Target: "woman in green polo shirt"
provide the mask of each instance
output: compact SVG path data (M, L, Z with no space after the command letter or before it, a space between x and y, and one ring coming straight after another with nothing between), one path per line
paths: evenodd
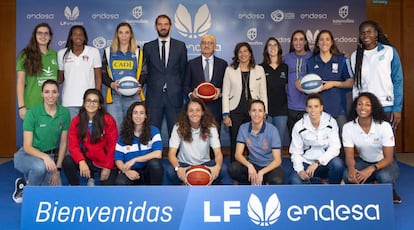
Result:
M14 165L17 170L24 174L25 179L19 178L16 181L16 190L13 195L13 199L18 203L22 203L22 196L23 188L26 184L35 185L60 185L60 173L59 173L66 150L68 131L70 120L70 115L68 110L57 103L59 95L59 90L58 83L54 80L49 79L44 82L41 89L41 93L43 100L43 104L34 107L27 111L23 124L23 147L18 150L14 156ZM55 150L59 140L60 141L57 156L57 160L55 163Z
M42 103L41 91L41 87L44 81L48 79L57 80L57 74L58 68L57 55L56 51L50 48L49 47L53 34L50 26L46 23L39 23L34 29L30 39L26 47L19 53L16 65L17 77L17 87L18 111L21 119L24 119L27 110Z

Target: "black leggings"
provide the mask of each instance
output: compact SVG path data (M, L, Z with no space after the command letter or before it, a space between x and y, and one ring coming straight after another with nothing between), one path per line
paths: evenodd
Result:
M138 180L131 180L123 173L119 173L116 179L115 184L120 185L160 185L162 184L163 176L163 168L162 164L161 159L151 159L147 164L145 167L137 169L133 169L139 173L140 177Z
M79 178L79 164L76 164L72 157L70 155L66 155L62 163L62 167L66 177L67 178L70 185L80 185ZM118 170L114 169L112 169L109 176L107 180L103 181L100 181L100 185L114 185L115 180L118 173ZM91 172L91 176L93 178L94 173L101 173L102 168L100 168L94 165L91 160L85 157L85 161L87 164Z

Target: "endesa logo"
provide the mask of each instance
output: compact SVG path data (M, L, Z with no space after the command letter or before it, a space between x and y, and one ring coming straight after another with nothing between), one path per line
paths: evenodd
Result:
M324 20L328 18L328 15L324 13L315 13L313 12L311 13L300 14L300 18L303 19L322 20Z
M104 20L108 20L119 19L119 14L113 13L115 14L109 13L95 13L91 15L91 18L95 20L97 19Z
M326 203L317 205L313 204L295 205L293 204L288 207L284 208L276 193L274 193L268 198L265 206L264 207L258 196L252 193L247 204L242 204L242 202L237 200L229 201L223 201L223 203L217 204L210 201L204 201L204 222L231 222L232 218L236 218L236 216L248 216L251 222L258 226L269 226L274 224L280 220L286 218L290 221L295 222L311 218L314 222L353 221L380 221L380 208L379 204L369 204L365 205L357 204L337 204L334 200L330 200ZM223 215L217 215L211 212L212 205L220 205L223 209Z
M238 17L241 21L243 19L250 20L261 20L265 19L265 14L261 13L254 13L248 12L250 13L239 13Z
M32 14L27 14L26 17L28 20L53 20L54 18L54 14L42 13L30 13Z

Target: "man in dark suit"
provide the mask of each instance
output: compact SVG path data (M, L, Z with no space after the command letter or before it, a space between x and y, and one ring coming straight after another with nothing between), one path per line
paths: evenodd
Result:
M201 56L195 58L189 61L187 67L184 84L184 93L190 97L197 97L197 94L195 93L195 89L200 83L205 82L209 82L213 84L216 88L216 94L214 100L206 103L206 104L213 114L219 126L218 128L219 132L220 130L222 119L222 112L221 91L225 70L227 66L227 62L220 58L214 56L216 45L216 40L214 36L209 34L207 34L201 37L200 47L201 51Z
M143 48L147 66L148 73L147 78L143 81L146 86L146 104L153 124L161 130L163 118L165 114L168 130L168 134L170 135L178 114L180 112L183 102L183 85L187 61L187 50L184 42L174 39L170 37L170 31L172 26L171 19L166 15L159 15L155 21L155 28L158 34L158 39L152 41L145 44Z

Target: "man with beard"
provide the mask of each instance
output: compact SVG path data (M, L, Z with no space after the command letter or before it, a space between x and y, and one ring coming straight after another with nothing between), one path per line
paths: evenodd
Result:
M166 15L159 15L155 21L155 27L159 38L145 44L143 48L147 66L148 74L143 83L146 84L146 102L153 125L161 130L163 118L165 114L168 130L168 134L170 134L177 116L181 109L183 102L183 84L187 61L187 50L184 42L171 38L169 34L172 26L170 18Z

